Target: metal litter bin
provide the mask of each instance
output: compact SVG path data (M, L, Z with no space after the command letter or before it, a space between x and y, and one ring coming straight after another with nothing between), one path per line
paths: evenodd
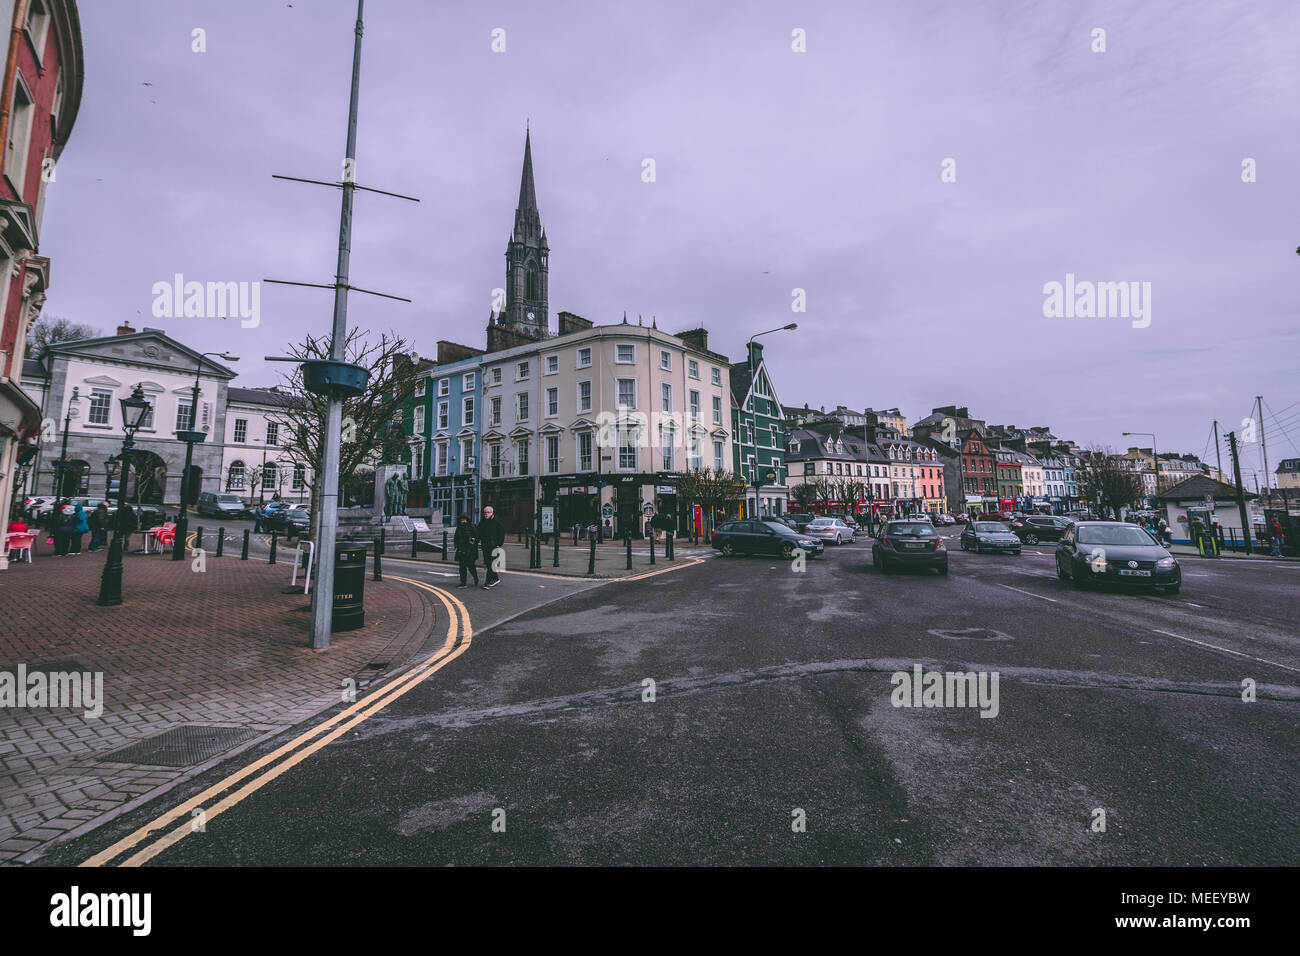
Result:
M336 632L357 629L364 625L364 592L366 548L340 545L335 549L334 587L331 630Z

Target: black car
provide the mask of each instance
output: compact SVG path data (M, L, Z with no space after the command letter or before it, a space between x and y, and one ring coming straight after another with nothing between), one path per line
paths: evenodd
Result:
M288 508L275 510L266 520L268 530L282 533L291 539L309 530L311 517L308 510Z
M1181 570L1177 560L1144 529L1128 522L1075 522L1064 534L1056 549L1057 576L1080 586L1097 583L1161 587L1171 594L1179 593L1181 586Z
M1064 518L1045 515L1025 515L1013 519L1010 525L1011 531L1026 544L1033 545L1043 541L1059 541L1072 522Z
M796 549L801 549L810 556L820 555L825 548L821 541L799 533L778 522L751 520L733 520L719 525L714 534L712 544L725 558L737 554L766 554L792 558Z
M913 567L932 568L942 575L948 574L948 555L942 538L929 520L915 520L904 519L888 521L872 545L872 565L885 573L891 573L896 567Z
M992 552L1003 552L1020 555L1022 544L1021 539L1012 532L1006 524L999 522L977 521L968 524L959 537L962 551L973 550L977 553Z

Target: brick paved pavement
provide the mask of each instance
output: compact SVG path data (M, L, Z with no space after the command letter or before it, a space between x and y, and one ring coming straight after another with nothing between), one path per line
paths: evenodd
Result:
M87 831L189 777L339 702L344 678L353 678L359 689L414 657L436 627L434 608L422 592L399 583L365 581L366 626L336 635L328 652L308 649L308 598L282 594L292 571L290 564L238 559L238 551L218 559L209 553L204 573L192 571L190 560L173 562L160 555L128 555L124 561L124 605L112 609L95 606L106 551L56 559L41 541L33 564L16 563L0 575L0 671L58 661L75 661L78 670L103 672L103 716L88 719L82 709L0 708L0 864L38 857L55 840ZM180 768L105 762L106 754L183 724L245 728L258 736L205 763Z

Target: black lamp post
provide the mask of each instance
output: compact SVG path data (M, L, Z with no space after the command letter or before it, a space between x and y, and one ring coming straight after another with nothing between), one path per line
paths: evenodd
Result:
M199 355L193 388L188 430L179 430L175 433L178 439L186 443L186 458L181 480L181 509L177 520L173 545L172 560L177 562L183 558L187 539L187 508L190 497L196 497L191 474L194 445L205 440L205 433L197 429L198 404L202 358L209 356L217 356L226 361L238 361L239 357L228 353L209 352Z
M62 498L64 489L63 475L67 460L67 446L71 419L79 415L79 408L74 404L79 400L78 387L74 386L68 408L65 417L60 459L54 463L54 487L52 491L56 498Z
M131 396L120 400L125 435L119 472L119 484L118 505L112 540L102 575L100 592L96 603L100 606L116 606L122 604L122 560L125 544L122 533L122 518L126 504L126 490L130 468L130 454L133 448L134 436L143 423L150 410L150 404L145 398L141 387L137 383Z

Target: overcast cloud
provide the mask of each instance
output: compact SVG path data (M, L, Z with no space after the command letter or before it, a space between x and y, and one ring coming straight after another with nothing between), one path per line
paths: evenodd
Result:
M739 360L748 335L796 320L800 330L765 338L779 396L787 404L899 407L913 421L937 405L959 402L990 422L1051 426L1062 438L1126 446L1121 430L1156 431L1161 450L1205 452L1212 418L1237 428L1258 393L1278 412L1298 399L1300 8L1293 0L1249 3L840 2L466 3L369 0L362 65L357 181L422 199L419 204L359 193L352 258L353 284L414 299L412 305L353 295L349 324L399 331L430 357L440 337L480 346L516 204L525 122L531 122L538 200L551 248L550 305L605 324L639 314L673 332L705 324L713 347ZM193 280L333 280L339 209L337 190L272 180L271 173L337 180L343 152L355 1L349 0L81 0L87 83L79 116L48 196L41 251L54 261L46 311L110 331L122 320L161 328L196 349L239 352L240 385L271 385L279 372L259 359L330 325L330 292L266 285L257 329L232 320L153 319L151 287L178 272ZM1136 329L1127 318L1044 318L1043 286L1070 273L1081 280L1151 282L1151 325ZM1277 431L1269 445L1270 461L1300 451ZM206 30L207 53L191 53L192 29ZM806 290L807 313L791 314L793 289ZM506 53L491 52L491 30L506 29ZM793 29L806 30L807 53L791 52ZM955 158L957 182L941 183L941 163ZM657 182L640 181L645 157L656 160ZM1243 159L1257 163L1257 182L1242 182ZM1106 30L1106 52L1092 52L1094 28Z

